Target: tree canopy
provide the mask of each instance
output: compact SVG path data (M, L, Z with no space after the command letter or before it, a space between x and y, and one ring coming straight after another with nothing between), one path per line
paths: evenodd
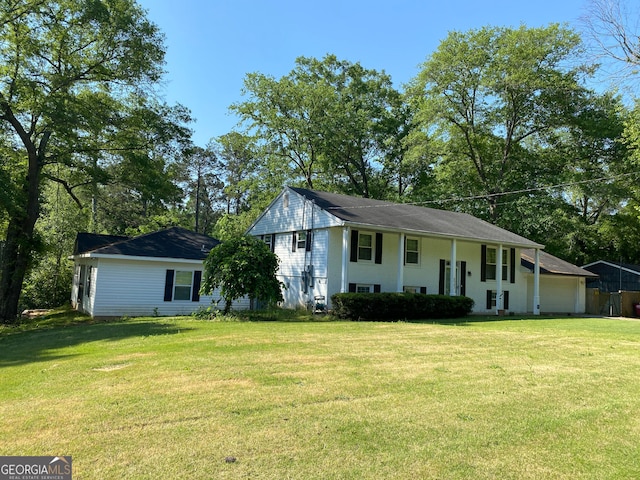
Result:
M255 237L244 235L223 242L211 250L204 263L203 277L201 291L206 294L210 294L219 287L221 296L225 301L224 313L229 314L233 301L245 296L269 304L274 304L283 300L281 289L283 285L277 280L278 258L269 248L267 244Z
M5 193L0 196L0 210L6 222L6 235L0 275L0 321L11 321L16 317L19 296L32 253L37 247L34 234L35 225L40 216L43 184L48 181L58 182L72 194L72 182L90 183L100 181L96 163L102 152L108 151L112 157L135 163L153 161L153 155L121 157L111 149L114 145L130 152L141 145L132 145L123 135L135 120L139 104L148 113L146 90L161 78L164 54L163 38L157 27L146 19L144 11L132 0L91 1L59 0L54 2L38 0L1 0L0 5L0 122L2 159L0 171ZM155 179L146 178L147 195L156 195Z

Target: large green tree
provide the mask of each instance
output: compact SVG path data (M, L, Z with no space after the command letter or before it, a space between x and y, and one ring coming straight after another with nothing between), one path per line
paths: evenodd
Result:
M105 131L116 131L126 123L122 117L127 96L144 97L144 91L161 77L164 53L162 36L155 25L148 21L143 10L132 0L0 0L0 120L2 159L0 170L4 193L0 197L2 214L6 219L6 236L0 276L0 321L11 322L16 318L19 295L35 244L34 229L40 215L43 181L56 178L56 166L74 161L87 152L107 147L94 142L105 137Z
M564 27L552 25L542 28L512 28L487 27L463 33L451 32L424 64L421 71L409 89L421 131L429 138L438 154L432 166L440 196L467 198L458 206L499 224L504 204L517 200L510 192L551 184L561 178L563 164L537 147L548 143L557 130L567 125L581 102L584 89L580 82L587 69L576 63L580 46L579 35Z
M250 98L231 107L239 114L249 130L266 145L268 154L278 158L296 174L290 181L300 181L310 188L328 188L367 197L385 195L389 177L382 176L382 168L386 163L402 154L400 138L406 133L407 115L400 93L394 89L390 78L386 73L364 68L358 63L340 60L332 54L320 59L301 57L297 59L295 68L287 75L279 79L257 73L246 75L244 91Z

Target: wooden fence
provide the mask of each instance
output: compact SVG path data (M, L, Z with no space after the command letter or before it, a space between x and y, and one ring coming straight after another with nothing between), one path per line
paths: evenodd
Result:
M587 288L586 293L586 313L594 315L633 317L637 317L635 310L634 304L640 303L640 292L636 291L625 291L608 293L599 291L597 288Z

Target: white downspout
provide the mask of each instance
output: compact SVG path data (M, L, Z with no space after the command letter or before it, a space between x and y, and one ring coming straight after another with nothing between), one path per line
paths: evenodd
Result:
M404 256L405 236L404 232L399 234L398 257L397 280L397 292L402 293L404 290Z
M348 267L349 257L348 253L349 249L349 236L350 230L348 226L343 226L342 239L342 267L341 274L342 272L341 285L341 293L348 293Z
M534 275L533 310L533 315L540 315L540 287L539 283L540 271L540 256L539 249L537 248L535 249L534 264Z

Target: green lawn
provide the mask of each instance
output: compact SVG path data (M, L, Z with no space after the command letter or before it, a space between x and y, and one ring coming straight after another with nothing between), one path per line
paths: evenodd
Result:
M470 479L640 479L640 321L583 318L426 323L287 322L217 322L191 319L147 318L108 323L48 324L41 330L0 329L0 455L73 455L74 479Z

